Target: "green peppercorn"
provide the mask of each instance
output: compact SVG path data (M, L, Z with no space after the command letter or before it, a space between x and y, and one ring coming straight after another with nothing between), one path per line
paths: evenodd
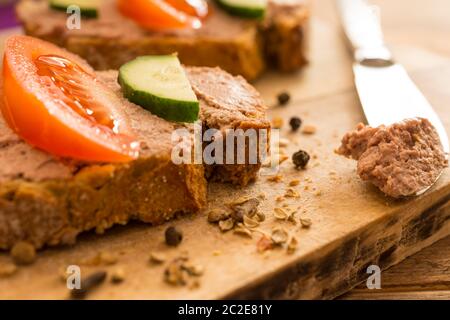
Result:
M310 156L309 155L306 151L302 150L299 150L293 154L292 158L294 165L298 168L304 169L309 161L310 160Z

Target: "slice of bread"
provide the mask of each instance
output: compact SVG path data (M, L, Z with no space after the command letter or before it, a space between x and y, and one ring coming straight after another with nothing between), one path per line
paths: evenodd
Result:
M177 127L192 130L192 125L172 123L157 117L140 107L124 99L117 81L117 71L98 72L98 78L118 94L123 102L123 108L141 144L141 153L138 159L126 164L90 164L64 159L58 159L25 143L6 124L0 116L0 249L9 249L17 242L23 240L30 242L38 249L46 245L73 244L78 234L86 230L94 229L100 233L115 224L124 224L133 219L155 224L161 223L180 213L195 212L206 204L207 183L204 164L174 164L170 155L173 147L172 134ZM265 116L265 109L258 93L241 77L236 78L219 69L201 68L187 68L187 73L201 104L201 121L205 127L212 127L220 131L230 128L270 128ZM227 165L227 169L222 171L219 164L213 170L208 169L210 177L222 181L229 181L244 185L255 178L260 165L261 164ZM230 101L227 95L220 94L212 81L215 77L222 82L220 90L236 90L241 94ZM0 97L2 89L0 84Z
M16 10L26 34L55 43L83 57L97 70L117 69L124 63L140 55L178 53L181 61L186 65L219 67L235 75L239 74L250 80L255 79L270 65L284 71L295 71L306 63L306 40L309 16L309 11L306 0L270 0L266 15L262 21L249 19L242 19L229 15L209 1L212 13L201 28L197 30L176 30L161 32L152 32L142 29L131 20L121 15L116 8L115 0L102 0L98 19L82 19L80 29L69 29L66 25L68 14L50 9L47 0L20 0Z

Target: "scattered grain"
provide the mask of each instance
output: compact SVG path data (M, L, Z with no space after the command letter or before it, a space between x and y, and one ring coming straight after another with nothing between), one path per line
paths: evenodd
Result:
M214 250L212 253L213 256L220 256L222 253L222 251L218 250Z
M250 238L252 237L252 233L251 230L246 227L240 223L239 223L237 227L235 228L233 232L238 235L245 236Z
M267 181L271 182L275 182L277 183L281 182L283 178L282 175L277 175L273 176L269 177L268 176Z
M289 240L287 248L287 252L288 254L292 254L296 251L298 244L297 238L293 237Z
M289 186L296 186L300 184L300 180L296 179L293 180L292 180L289 182Z
M283 148L289 146L290 142L288 139L284 138L280 138L278 142L279 142L279 147Z
M289 156L285 155L280 155L279 158L279 164L281 164L285 162L285 161L289 159Z
M192 290L196 289L200 287L200 281L197 279L192 279L190 282L189 280L188 287L191 291Z
M229 219L219 221L219 229L223 232L229 231L229 230L233 229L234 225L234 222L233 218L227 218Z
M189 275L198 277L199 276L203 275L204 271L204 267L203 266L199 264L195 264L188 262L183 264L182 263L181 267L188 272Z
M167 260L167 258L165 254L161 252L151 252L149 258L149 262L150 262L154 264L161 264Z
M114 254L110 252L106 251L103 251L99 253L99 257L102 264L107 265L113 265L117 263L118 259L118 257Z
M317 129L315 126L311 125L305 125L304 127L303 125L302 133L305 134L312 134L316 133Z
M285 193L285 197L292 198L300 198L300 194L298 192L291 188L288 188Z
M273 248L273 241L267 236L263 234L256 244L257 250L260 253L262 253Z
M244 217L243 222L245 227L250 228L255 228L259 226L259 222L250 217L246 215L244 215Z
M208 221L211 223L216 223L222 220L224 220L230 217L231 213L231 212L224 209L216 208L214 209L213 209L208 212Z
M312 224L312 223L311 219L307 218L300 218L300 222L303 228L309 228Z
M288 218L288 214L287 213L284 209L276 207L275 209L274 207L274 217L279 220L286 220Z
M289 214L287 221L288 219L288 221L293 223L295 225L297 224L297 220L295 218L297 212L296 210L292 210Z
M280 117L274 117L272 120L272 128L279 129L281 129L283 125L284 122L282 118Z
M235 202L230 205L233 211L232 215L231 215L234 220L242 223L244 215L247 215L251 217L256 214L258 207L260 203L260 200L256 198L250 198L243 201Z
M182 263L181 261L176 259L176 260L171 261L166 268L164 272L164 281L169 284L174 286L185 285L186 283L186 279L188 275L186 271L182 268Z
M16 273L18 269L16 265L10 262L0 263L0 278L6 278L11 276Z
M124 281L125 279L125 272L123 268L117 268L113 270L111 274L111 282L115 284L118 284Z
M266 216L265 215L263 212L258 211L256 215L258 221L261 222L265 221Z
M284 229L280 228L276 228L272 230L272 234L271 238L274 244L279 245L280 245L286 242L288 238L288 234Z

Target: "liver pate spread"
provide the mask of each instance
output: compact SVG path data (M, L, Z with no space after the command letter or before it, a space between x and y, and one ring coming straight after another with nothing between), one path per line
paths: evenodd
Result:
M196 95L200 102L200 116L205 123L207 127L224 129L229 128L235 128L243 126L258 128L263 127L268 129L269 123L265 117L266 109L258 91L243 78L239 76L235 77L224 71L219 68L195 67L186 68L189 80Z
M383 125L375 128L359 124L355 130L346 134L343 138L337 153L353 159L358 160L357 173L363 180L371 182L387 195L396 198L413 195L432 184L438 177L440 173L448 164L437 133L433 126L427 119L418 118L416 119L409 119L387 126Z

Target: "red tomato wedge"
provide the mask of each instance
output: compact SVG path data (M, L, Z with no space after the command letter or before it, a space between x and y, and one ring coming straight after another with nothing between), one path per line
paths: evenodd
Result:
M201 27L201 21L196 17L177 9L164 0L118 0L118 10L124 15L132 19L140 25L146 28L155 30L166 29L193 28L196 29Z
M3 103L0 103L2 112L9 126L29 144L58 156L88 161L107 162L122 162L129 161L138 156L138 143L132 135L128 125L126 116L121 112L121 101L112 91L96 79L93 69L78 57L52 44L32 37L18 35L8 38L5 42L5 51L3 61Z
M206 1L204 0L165 0L165 1L178 10L182 11L192 16L196 16L200 18L205 18L208 14L208 5Z

